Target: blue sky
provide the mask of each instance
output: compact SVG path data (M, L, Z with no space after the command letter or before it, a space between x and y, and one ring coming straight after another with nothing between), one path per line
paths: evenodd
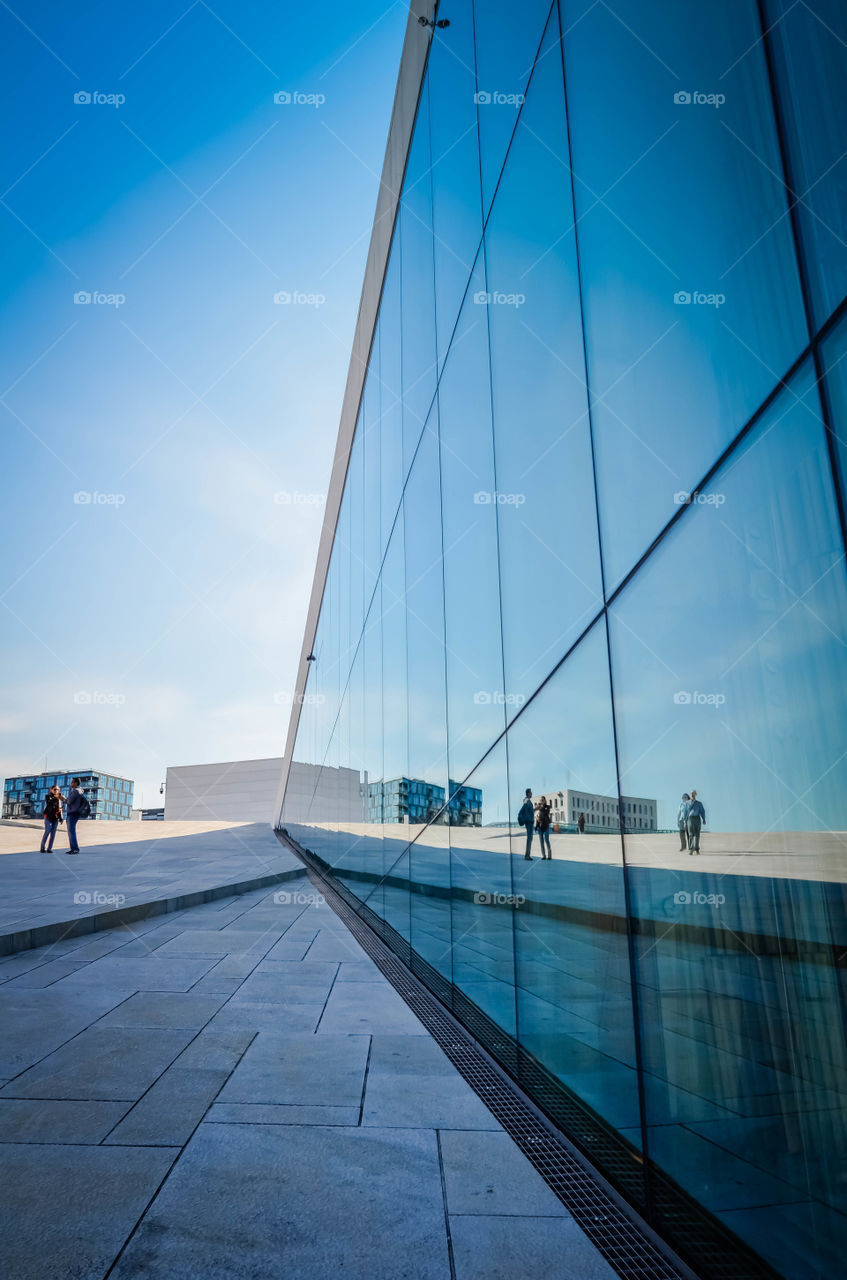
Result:
M86 2L0 10L0 39L6 52L2 110L16 124L0 159L0 217L5 246L0 294L0 421L3 435L0 645L0 773L93 765L136 779L136 797L153 804L168 764L281 754L337 427L406 17L403 1L311 5L153 0L145 7ZM311 301L275 302L275 294L304 295Z

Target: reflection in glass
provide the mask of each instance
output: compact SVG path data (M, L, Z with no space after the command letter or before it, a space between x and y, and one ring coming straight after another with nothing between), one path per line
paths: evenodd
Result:
M842 639L847 612L842 549L817 391L809 368L789 385L609 610L622 786L658 798L659 828L668 834L625 836L637 940L636 963L642 1028L648 1151L652 1160L778 1268L793 1250L792 1277L817 1275L815 1253L829 1257L832 1274L847 1242L838 1206L847 1140L847 1056L840 1026L837 959L845 950L845 841L847 650ZM680 850L675 828L679 795L696 791L705 809L700 854Z

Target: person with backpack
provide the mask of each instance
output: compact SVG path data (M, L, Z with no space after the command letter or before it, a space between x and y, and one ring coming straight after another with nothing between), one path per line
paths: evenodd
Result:
M688 847L687 821L691 800L689 793L684 792L678 808L677 820L680 839L680 851L686 851Z
M690 854L700 854L700 839L701 825L706 823L706 817L704 807L697 797L696 789L690 793L690 802L687 815L688 845Z
M77 777L72 779L66 805L66 812L69 842L68 854L78 854L80 851L76 831L77 821L89 818L91 811L91 805L80 788L80 779Z
M525 798L517 817L518 824L525 827L527 835L524 859L532 861L531 850L535 818L535 813L532 801L532 795L531 788L526 788Z
M52 852L56 832L59 824L63 822L61 805L64 799L58 786L54 785L49 790L46 796L43 813L44 823L44 832L41 843L40 852Z
M541 846L542 859L552 860L549 832L551 821L551 806L543 795L536 810L536 830L539 834L539 839Z

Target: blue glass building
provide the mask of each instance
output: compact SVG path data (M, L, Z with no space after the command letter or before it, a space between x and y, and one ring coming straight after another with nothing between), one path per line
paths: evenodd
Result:
M134 781L88 768L76 770L19 775L5 779L3 795L3 818L38 818L42 816L47 793L53 785L59 785L63 795L67 795L72 779L79 776L82 790L91 805L91 820L108 821L128 819L133 805Z
M847 1069L843 980L847 954L847 679L844 487L847 435L847 8L836 0L717 0L705 6L664 0L441 1L442 28L409 23L298 680L292 717L286 755L327 771L306 818L279 821L354 906L645 1219L704 1277L829 1278L841 1272L846 1249ZM450 800L462 786L481 792L481 825L338 821L328 800L333 778L351 768L370 781L427 778ZM656 831L612 821L609 830L553 832L551 861L524 861L523 798L565 789L605 798L657 797Z

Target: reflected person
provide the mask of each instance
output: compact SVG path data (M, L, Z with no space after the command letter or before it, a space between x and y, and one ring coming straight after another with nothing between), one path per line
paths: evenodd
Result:
M686 851L688 847L687 820L690 807L691 797L688 792L683 792L681 800L678 809L677 820L680 839L680 851Z
M578 816L577 826L579 834L584 834L586 825L586 816L584 812L580 812Z
M527 788L525 792L525 798L517 817L518 824L525 827L527 835L525 853L525 860L531 860L531 850L535 817L531 789Z
M701 827L706 821L706 816L704 808L698 797L697 791L692 789L690 796L690 802L687 817L688 845L690 854L700 854L700 837Z
M549 831L551 823L551 807L544 796L542 796L536 809L536 829L539 834L542 859L552 859Z

